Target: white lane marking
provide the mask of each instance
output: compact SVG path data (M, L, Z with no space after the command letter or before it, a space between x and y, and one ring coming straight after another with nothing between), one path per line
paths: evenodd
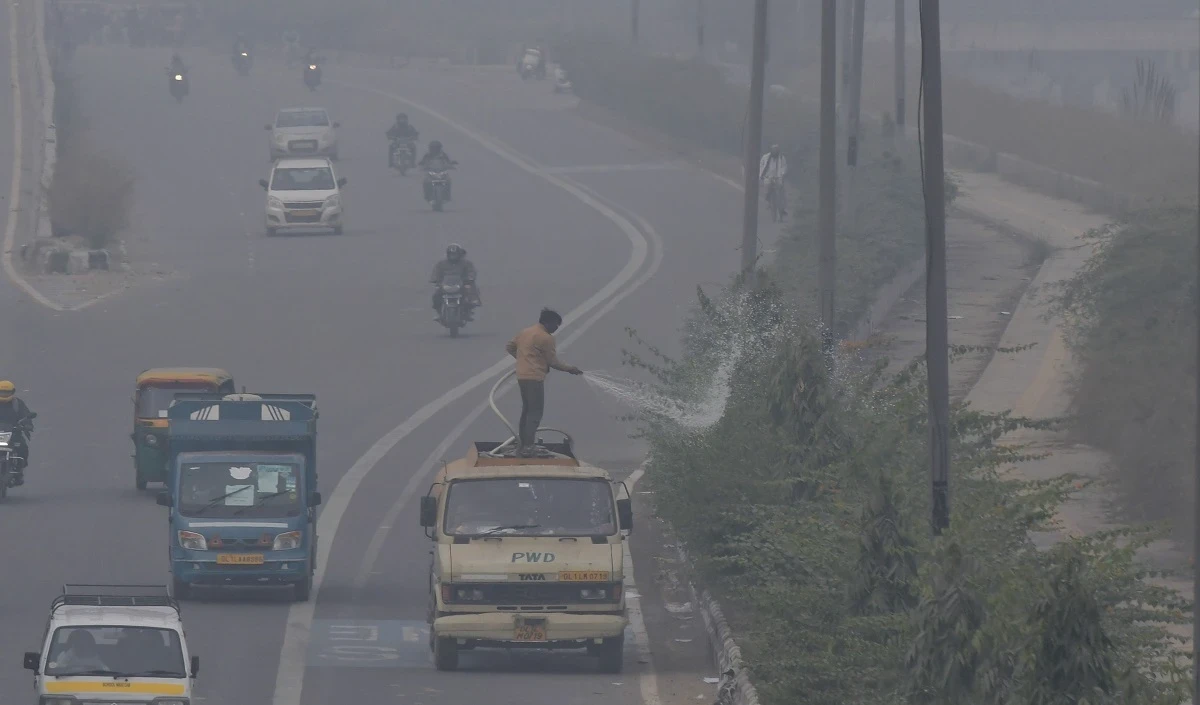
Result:
M348 508L350 500L367 475L391 449L436 413L502 372L512 363L506 357L425 405L378 441L358 459L338 482L318 520L319 544L317 562L310 601L291 604L284 634L272 703L276 705L301 705L307 650L317 601L331 550L340 523ZM459 123L426 106L382 90L335 80L331 82L390 98L441 121L517 167L564 189L617 225L632 243L632 252L626 266L608 283L564 318L564 327L597 307L627 284L646 261L649 245L645 238L632 223L576 185L543 171L539 166L498 142Z
M677 170L681 168L678 163L637 163L633 164L595 165L585 165L550 167L543 168L547 173L558 174L585 173L622 172L635 171L670 170Z
M9 207L3 242L2 263L4 272L9 279L36 301L56 311L61 311L65 309L35 290L15 268L12 261L12 252L15 242L15 234L21 197L20 188L22 176L23 140L23 100L19 69L18 20L17 2L10 2L8 9L10 25L9 30L11 84L12 88L13 126L13 146L14 152L10 192L8 201Z
M368 545L353 581L353 589L356 596L365 586L374 570L390 528L395 525L400 513L407 505L416 491L425 481L448 450L489 406L486 401L476 406L432 451L402 490L400 494L388 510ZM659 269L665 251L661 238L651 225L639 216L629 213L653 242L655 247L652 261L633 284L611 299L561 342L559 347L566 350L601 317L607 314L622 300L651 278ZM497 396L501 397L513 387L511 380L499 390Z

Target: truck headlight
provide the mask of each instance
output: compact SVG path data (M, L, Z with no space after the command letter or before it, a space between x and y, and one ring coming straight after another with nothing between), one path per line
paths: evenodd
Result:
M273 543L272 550L279 551L296 549L301 547L302 535L301 531L292 531L279 534L275 538Z
M458 601L480 601L484 599L484 595L482 590L477 588L465 588L461 587L455 589L455 596Z
M178 531L178 539L180 547L184 549L191 550L203 551L207 550L207 541L203 535L194 532L183 530Z
M621 596L622 586L620 583L615 583L605 587L584 588L580 590L580 599L590 601L619 601Z

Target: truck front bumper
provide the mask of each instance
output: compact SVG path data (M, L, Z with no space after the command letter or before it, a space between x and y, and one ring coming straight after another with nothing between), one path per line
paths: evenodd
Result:
M501 645L511 647L550 648L583 648L587 642L599 639L620 637L624 632L628 621L624 614L536 613L526 613L497 612L446 615L436 618L433 624L434 637L453 638L481 645ZM529 619L546 619L546 640L533 642L515 641L517 616Z
M270 559L259 565L231 565L219 564L209 555L203 560L172 559L171 571L175 579L190 585L266 586L273 585L290 585L306 579L312 572L307 552L299 552L298 557L277 559L274 555Z

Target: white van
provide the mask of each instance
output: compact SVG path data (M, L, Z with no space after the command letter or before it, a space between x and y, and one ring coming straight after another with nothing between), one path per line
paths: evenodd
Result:
M38 705L76 705L81 702L128 703L153 703L157 705L190 705L200 658L189 654L178 603L170 596L166 585L65 585L62 593L52 603L41 651L24 653L24 667L34 672Z

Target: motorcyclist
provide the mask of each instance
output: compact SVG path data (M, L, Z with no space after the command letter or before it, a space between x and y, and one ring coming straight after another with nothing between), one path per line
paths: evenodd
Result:
M405 141L409 146L411 151L415 154L416 142L419 133L411 124L406 113L400 113L396 115L395 122L387 131L386 135L389 140L394 141ZM395 166L392 162L392 150L388 149L388 163L389 167Z
M428 150L418 163L420 167L427 170L434 169L443 169L457 164L443 149L441 141L433 140L428 144ZM433 198L431 180L427 174L423 184L425 200L429 201ZM450 196L450 184L447 183L447 200Z
M186 75L187 69L178 53L173 53L170 66L168 70L169 75Z
M466 251L460 244L452 243L446 248L446 258L435 264L430 282L434 284L433 301L433 307L435 311L435 321L440 315L440 310L442 302L441 285L446 275L457 275L462 279L467 295L468 309L481 306L481 301L476 281L477 274L475 266L466 257Z
M233 54L236 58L243 52L249 53L249 44L244 35L239 33L234 40L233 49Z
M15 395L15 385L10 381L3 379L0 383L0 423L11 426L13 435L11 439L12 446L16 454L24 458L28 464L29 456L28 437L24 428L32 429L34 415L22 399ZM23 481L23 472L19 469L14 475L17 485Z
M769 199L775 197L780 199L780 211L783 215L787 215L786 204L786 196L783 180L787 172L787 161L778 144L773 144L768 152L761 157L759 172L760 179L767 187L765 198ZM772 187L774 187L774 196L772 196Z

